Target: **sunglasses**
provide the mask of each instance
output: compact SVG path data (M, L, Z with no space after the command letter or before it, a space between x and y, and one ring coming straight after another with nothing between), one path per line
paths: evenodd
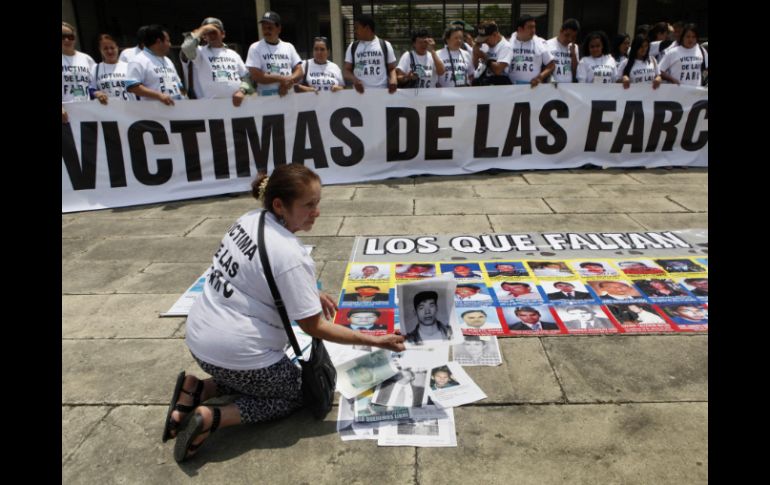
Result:
M75 35L73 34L68 34L62 33L62 39L65 40L75 40Z

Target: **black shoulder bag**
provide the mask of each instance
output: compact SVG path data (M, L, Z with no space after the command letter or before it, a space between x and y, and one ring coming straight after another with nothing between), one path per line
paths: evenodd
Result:
M289 340L302 368L302 382L301 386L304 403L318 420L324 419L331 409L333 404L336 380L336 371L321 339L313 337L310 356L308 361L302 360L302 353L293 331L281 296L274 279L265 247L264 234L264 228L267 211L263 210L258 227L258 240L260 260L269 286Z

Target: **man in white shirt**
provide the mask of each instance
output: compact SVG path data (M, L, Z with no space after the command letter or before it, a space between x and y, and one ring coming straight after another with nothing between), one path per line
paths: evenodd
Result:
M267 11L259 22L262 28L263 39L252 44L249 49L245 65L248 69L252 79L257 83L257 91L260 96L268 96L277 95L284 96L293 91L294 84L299 82L303 75L300 58L292 44L283 41L279 38L281 31L281 17L273 11Z
M145 25L140 27L137 32L137 36L138 42L137 46L131 48L127 48L122 51L118 60L128 63L138 54L144 49L144 45L143 41L144 33L148 26Z
M143 41L145 47L128 65L126 77L126 90L144 100L155 99L167 105L174 105L174 99L185 99L182 83L171 60L166 56L170 50L171 45L168 31L158 24L146 26Z
M555 64L555 69L552 74L554 82L559 83L571 83L575 81L574 75L576 72L579 59L578 47L576 41L580 26L579 22L574 19L566 19L562 25L558 35L546 41L546 45L549 51L554 58Z
M479 85L490 84L511 84L510 79L506 82L504 78L508 77L512 53L510 44L500 33L495 21L486 21L481 23L478 30L479 34L475 40L473 48L473 64L479 68L476 72L475 79Z
M512 38L511 43L512 56L510 61L509 76L513 84L529 84L534 88L549 76L555 68L555 63L553 57L543 41L538 40L535 35L536 22L533 16L523 14L517 21L516 38Z
M374 18L369 15L361 15L354 21L354 28L356 40L348 46L345 56L343 75L344 79L352 83L356 91L363 94L366 88L387 88L391 95L397 91L396 63L396 57L390 42L378 38L375 34L375 25Z
M199 28L190 33L186 33L181 50L181 60L185 62L189 61L193 72L192 76L194 89L197 99L231 98L235 107L240 106L245 96L251 89L249 83L243 80L248 77L248 72L239 54L224 45L225 31L222 23L218 18L209 17L204 20ZM206 43L205 47L200 45L201 39L205 39Z

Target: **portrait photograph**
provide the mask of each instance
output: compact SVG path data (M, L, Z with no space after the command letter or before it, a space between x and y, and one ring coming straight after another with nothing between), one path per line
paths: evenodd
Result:
M396 264L395 272L396 280L410 280L431 278L436 276L436 265L433 263L405 263L403 264Z
M440 266L441 274L451 274L453 278L462 280L466 279L477 280L483 280L483 274L479 263L442 263Z
M541 281L540 285L545 293L549 301L554 304L571 303L583 301L594 301L594 297L589 291L583 282L577 280L561 279L563 280Z
M540 277L574 277L575 273L568 266L565 261L526 261L527 264L535 276Z
M592 280L586 282L587 286L592 289L595 294L603 301L644 300L644 297L631 281L621 280Z
M687 258L682 258L678 259L655 259L654 261L662 267L666 271L669 273L703 273L707 271L706 268Z
M631 259L627 260L619 260L614 263L619 267L623 274L632 276L637 275L664 275L665 271L660 267L651 259Z
M394 329L394 308L361 307L359 308L339 308L335 317L334 323L348 327L352 330L359 331L363 333L373 333L377 334L392 333Z
M588 278L592 277L613 276L618 276L619 274L618 270L612 267L608 262L599 260L581 260L570 262L571 267L582 277Z
M456 312L462 333L466 335L493 335L502 333L503 329L500 323L498 312L496 307L488 306L482 307L469 307L457 308Z
M452 347L453 360L463 366L495 366L503 364L498 343L496 336L485 336L465 335L463 343Z
M406 338L405 344L407 348L431 345L441 345L461 342L462 334L455 316L455 289L458 284L457 280L446 278L435 278L428 280L401 284L397 285L400 324L401 332Z
M556 312L564 327L571 331L604 331L608 330L617 331L611 320L600 305L571 305L556 307Z
M619 324L625 327L650 326L669 326L663 318L651 304L645 303L610 303L605 305Z
M514 307L507 307L503 309L503 313L506 325L509 331L533 333L560 331L555 319L552 314L549 305L522 305Z
M345 284L340 299L339 306L344 307L377 306L390 306L391 298L391 289L388 283L358 282Z
M692 302L672 303L664 303L657 305L665 314L669 318L678 326L708 325L708 308L699 302L691 301Z
M653 301L673 299L693 299L687 290L677 283L670 279L658 278L650 278L648 279L636 279L632 280L639 290L646 296Z
M500 306L506 306L524 304L539 304L545 301L537 283L531 280L506 280L504 279L493 283L492 290Z
M391 263L351 263L349 266L348 279L357 281L366 280L370 281L379 280L389 280Z
M487 274L490 278L523 277L528 277L530 274L522 261L496 261L494 262L488 262L484 263L484 267Z

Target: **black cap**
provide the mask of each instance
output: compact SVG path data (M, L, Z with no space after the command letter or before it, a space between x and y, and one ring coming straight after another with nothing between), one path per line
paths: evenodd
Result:
M277 25L281 25L281 19L279 15L275 12L271 11L267 11L262 17L259 22L261 23L264 22L271 22Z
M496 24L492 23L486 23L488 24L483 24L479 26L478 31L478 35L474 42L482 43L486 41L487 37L495 32L498 32L498 28Z

